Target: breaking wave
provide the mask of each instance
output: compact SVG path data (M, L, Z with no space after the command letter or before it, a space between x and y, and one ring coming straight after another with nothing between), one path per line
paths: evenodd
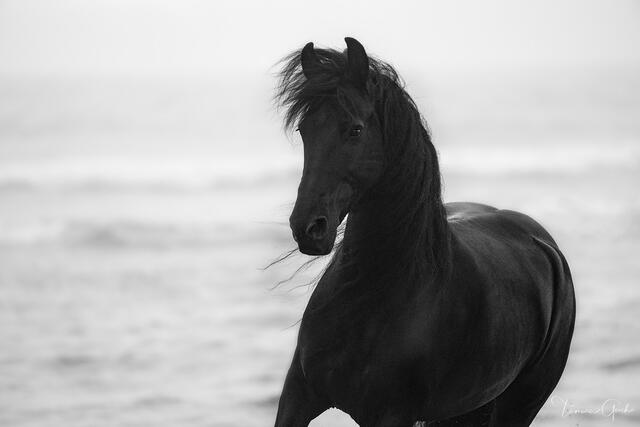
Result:
M250 224L242 227L232 224L198 224L148 223L132 221L96 222L84 221L70 221L65 223L43 223L20 227L4 228L0 227L0 245L52 245L68 247L103 249L115 249L138 248L155 249L228 247L237 244L245 245L255 242L289 241L289 228L275 224Z

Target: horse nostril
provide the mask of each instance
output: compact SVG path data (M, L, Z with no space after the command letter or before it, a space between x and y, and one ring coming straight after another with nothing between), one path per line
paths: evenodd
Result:
M315 240L319 240L323 239L326 235L327 231L328 219L324 216L320 216L311 221L308 225L305 231L307 235L311 238Z

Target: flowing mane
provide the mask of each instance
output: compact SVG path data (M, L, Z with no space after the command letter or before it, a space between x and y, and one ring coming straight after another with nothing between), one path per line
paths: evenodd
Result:
M378 215L383 216L382 228L376 230L376 244L370 242L370 236L358 236L361 240L359 247L366 246L367 240L376 248L376 253L368 251L367 258L371 261L366 270L379 279L380 286L384 286L384 275L401 273L413 276L437 276L448 271L450 263L449 232L441 194L441 181L437 155L429 134L428 128L415 103L404 88L404 83L392 66L369 56L369 75L365 90L374 104L374 109L382 129L386 166L384 174L380 181L367 195L367 199L379 201ZM278 105L284 109L284 122L286 130L293 130L306 115L324 102L337 99L338 104L345 101L337 97L337 87L346 80L347 53L331 49L319 49L314 51L318 59L316 70L312 79L308 79L303 72L301 62L301 51L295 51L283 59L275 98ZM346 249L344 241L334 253ZM349 218L347 223L346 240L349 233Z

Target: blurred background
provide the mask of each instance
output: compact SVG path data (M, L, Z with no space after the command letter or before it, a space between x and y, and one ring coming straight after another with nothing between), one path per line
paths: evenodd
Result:
M287 137L271 100L279 58L308 42L343 49L343 36L357 37L371 54L395 64L428 121L441 158L446 201L469 200L524 211L546 226L564 251L573 270L579 313L572 351L564 378L534 424L540 426L636 425L640 423L640 262L640 18L639 1L500 1L350 2L326 1L310 8L297 1L280 1L0 0L0 426L272 426L281 386L292 355L299 320L310 291L304 284L322 267L322 261L276 289L306 258L300 255L265 271L267 263L294 246L287 224L301 170L302 149L296 135ZM354 426L346 415L331 410L315 421L314 426ZM607 416L614 404L618 413L628 404L632 413Z

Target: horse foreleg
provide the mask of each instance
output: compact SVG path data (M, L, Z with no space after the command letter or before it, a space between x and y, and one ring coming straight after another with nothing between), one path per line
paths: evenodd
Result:
M412 417L405 411L391 411L375 417L374 419L362 420L359 425L362 427L422 427L420 424L412 422Z
M465 414L444 420L431 422L423 424L424 427L446 427L450 426L463 427L486 427L494 425L495 400L493 400L479 408Z
M275 427L307 427L309 422L326 410L330 406L322 400L309 387L303 375L297 349L289 369L279 401L278 410L275 423Z

